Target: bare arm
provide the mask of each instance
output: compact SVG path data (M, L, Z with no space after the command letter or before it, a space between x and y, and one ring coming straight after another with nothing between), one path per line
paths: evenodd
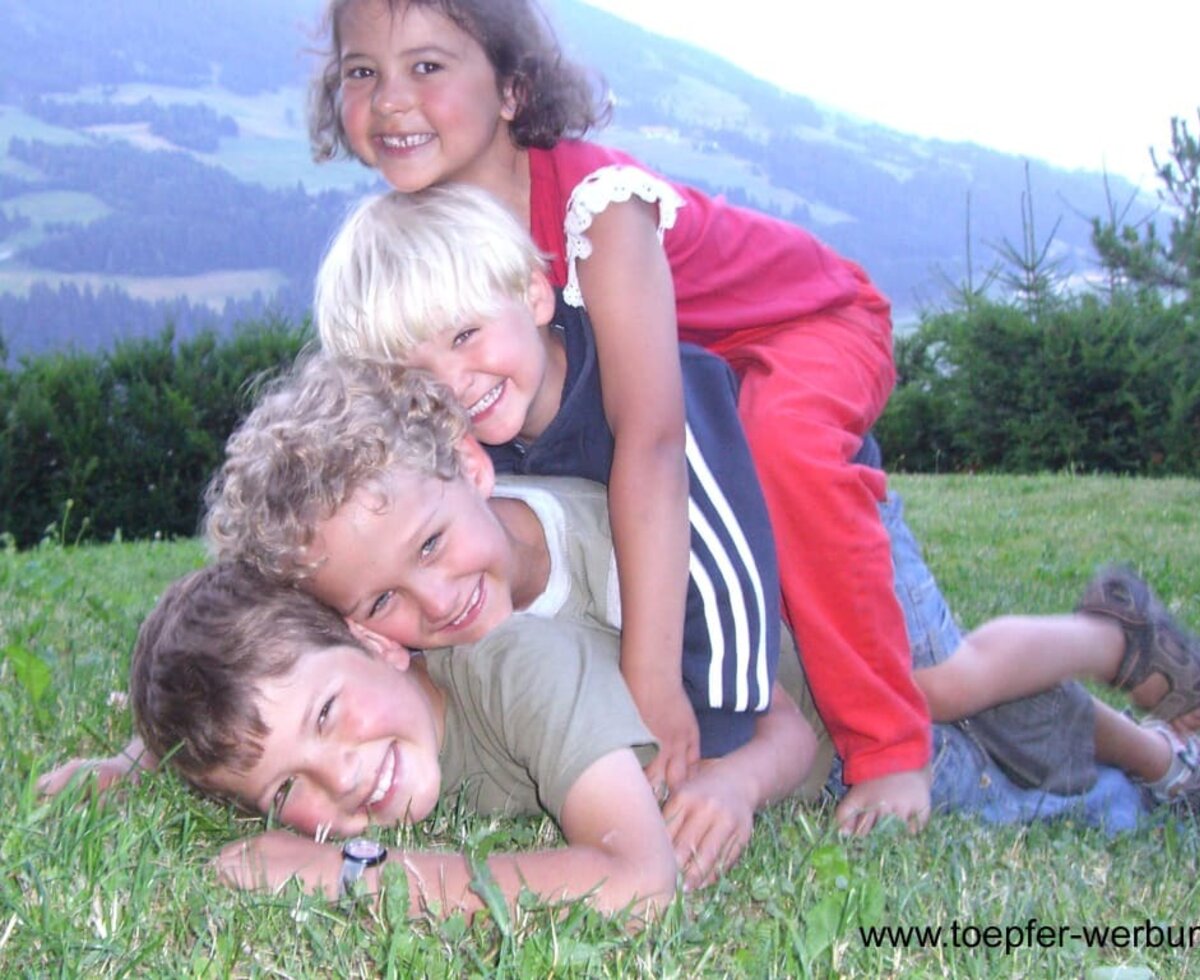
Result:
M665 906L674 892L676 870L670 841L654 799L631 750L623 749L604 756L583 773L569 792L560 820L568 845L554 850L491 855L486 863L500 891L512 907L523 886L548 901L588 897L596 908L611 913L631 906L649 914ZM272 831L225 847L215 862L222 880L237 888L278 888L293 876L309 890L335 897L341 861L339 845L321 844L285 831ZM467 857L459 853L403 852L390 855L388 862L401 864L408 877L412 916L429 910L446 917L460 910L469 915L485 907L482 898L470 889L472 874ZM368 869L362 880L366 890L379 890L378 869Z
M143 770L155 770L158 764L158 758L146 749L141 739L135 735L123 750L108 758L73 758L38 778L38 792L44 797L54 797L69 785L77 773L84 772L94 776L94 790L102 794L122 782L136 782Z
M664 811L680 868L684 870L685 886L688 890L710 884L719 872L735 863L749 840L755 811L796 791L808 773L816 753L816 736L792 699L777 682L773 689L771 709L758 719L752 740L724 757L702 761L695 775L668 798Z
M622 610L621 670L645 722L660 742L660 752L646 772L653 784L679 785L699 756L699 729L682 687L681 664L690 543L683 401L673 283L666 256L657 236L657 208L637 200L613 204L595 217L589 231L594 253L579 265L579 282L595 331L607 420L614 435L615 449L608 490L611 525L620 583Z

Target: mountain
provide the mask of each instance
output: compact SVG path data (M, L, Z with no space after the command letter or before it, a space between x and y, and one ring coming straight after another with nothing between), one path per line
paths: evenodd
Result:
M0 271L0 336L10 359L45 349L107 346L119 337L157 331L169 321L181 332L273 311L302 317L321 250L351 200L376 185L372 173L350 161L316 167L308 157L303 104L320 4L315 0L122 0L100 7L84 0L6 0L0 13ZM969 240L977 267L992 263L997 244L1022 241L1023 195L1031 187L1037 235L1055 231L1051 253L1078 275L1088 270L1090 219L1128 201L1149 208L1125 181L1064 170L971 146L918 139L834 112L749 75L707 52L654 35L576 0L556 0L550 14L565 45L577 60L602 68L616 103L613 125L597 134L671 176L798 222L865 267L892 297L900 320L941 296L947 283L963 279Z

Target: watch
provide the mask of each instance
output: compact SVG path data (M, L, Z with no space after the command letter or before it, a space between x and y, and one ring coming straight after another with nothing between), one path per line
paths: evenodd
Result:
M376 841L366 838L354 838L345 842L342 852L343 859L339 879L338 895L340 899L352 894L354 887L366 868L377 866L385 861L388 853L386 847Z

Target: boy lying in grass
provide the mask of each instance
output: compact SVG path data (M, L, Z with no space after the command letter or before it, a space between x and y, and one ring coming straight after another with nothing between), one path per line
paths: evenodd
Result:
M242 887L277 887L295 876L310 890L336 897L355 863L325 836L347 836L426 818L442 793L461 793L467 806L482 812L549 812L561 826L567 846L544 851L488 856L488 869L511 903L524 888L547 900L587 899L603 911L660 909L676 888L676 865L664 819L640 768L656 749L620 678L617 634L578 622L518 616L498 625L478 643L412 655L400 644L349 626L339 614L302 592L272 582L244 563L226 562L200 570L173 584L144 623L132 657L131 699L139 732L149 749L202 791L275 818L309 836L274 830L225 847L217 861L224 880ZM790 790L807 767L805 729L794 709L778 705L758 722L763 735L712 766L716 777L742 787L760 772L790 770L794 779L783 785L757 788L762 801ZM412 914L474 912L482 902L471 886L475 871L464 854L404 851L388 858L407 874ZM380 867L367 867L363 888L376 891ZM788 749L781 757L762 755L772 742ZM767 732L774 724L784 728L782 740Z
M490 462L478 443L467 435L467 416L448 392L422 373L370 363L342 363L320 356L306 360L261 402L230 440L226 463L212 493L207 524L210 538L222 556L250 561L276 581L297 584L356 623L409 649L468 648L479 641L516 646L538 617L587 618L589 642L604 647L618 635L619 602L603 488L585 481L564 481L555 495L519 484L495 490ZM754 736L730 752L700 764L666 802L664 812L687 884L699 885L736 857L748 839L755 808L797 787L812 758L812 732L780 694L769 713L754 712ZM701 726L726 739L733 727L720 711L704 712ZM763 601L778 621L777 584L768 576ZM494 640L491 635L516 609L530 613ZM102 767L107 778L119 773L122 763L112 759ZM51 791L69 771L69 764L44 784ZM722 604L725 594L718 589L709 601ZM765 668L772 675L777 649ZM155 754L170 746L151 742ZM524 799L537 805L541 791ZM604 691L587 692L604 702Z
M699 766L659 812L638 764L649 760L651 743L619 674L616 590L603 489L572 480L555 497L536 491L495 496L490 461L466 431L467 417L448 392L417 371L314 357L265 397L230 441L227 460L211 496L208 531L219 552L253 563L282 585L274 591L246 579L227 588L236 615L219 621L210 571L166 596L144 628L133 663L132 696L139 730L153 756L167 757L193 784L318 836L425 817L442 789L459 789L468 805L482 812L547 810L560 824L568 846L542 854L496 857L488 863L505 896L514 901L522 884L545 898L583 897L608 910L672 893L675 845L690 884L701 884L745 846L755 808L796 789L812 761L812 732L781 693L757 719L751 740ZM275 883L296 874L311 888L335 889L336 847L273 832L224 852L221 868L237 884ZM412 895L446 913L477 906L462 855L404 855ZM320 630L282 629L281 596L315 605L292 582L329 604L386 663L351 654L344 629L329 653ZM408 663L407 648L426 649L401 682L393 674ZM158 625L165 619L188 627L182 641ZM245 639L241 621L257 626L260 635ZM240 698L246 718L226 717Z

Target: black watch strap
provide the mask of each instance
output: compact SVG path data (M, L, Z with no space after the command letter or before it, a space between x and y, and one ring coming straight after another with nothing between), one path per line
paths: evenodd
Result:
M378 842L367 838L354 838L345 842L342 852L343 857L339 879L338 895L340 899L352 894L365 869L382 864L387 858L387 848Z

